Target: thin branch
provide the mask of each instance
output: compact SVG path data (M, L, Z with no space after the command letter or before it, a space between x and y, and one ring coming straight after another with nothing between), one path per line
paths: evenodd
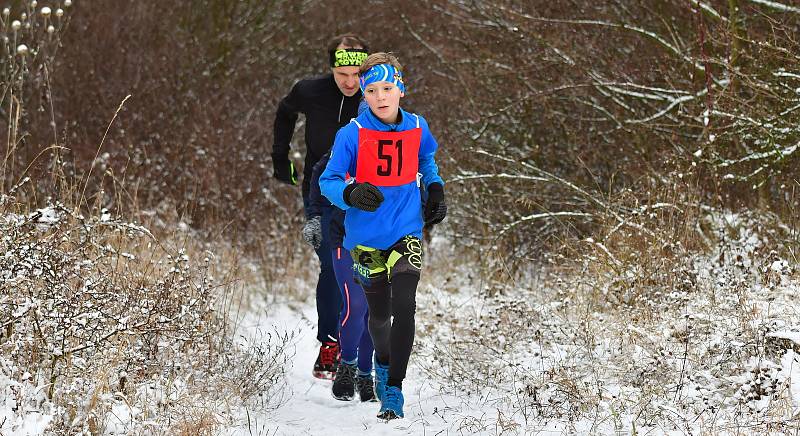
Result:
M690 64L696 69L700 71L706 71L703 65L694 61L680 50L655 32L640 27L622 23L616 23L594 20L557 19L544 17L538 17L514 11L508 11L515 14L534 21L556 24L567 24L592 25L627 30L640 34L654 41L678 57Z
M702 2L698 0L690 0L691 3L698 7L709 16L717 20L727 23L728 19L719 13L712 7L706 3Z
M565 211L563 212L547 212L529 215L518 219L506 225L498 232L498 236L502 236L508 231L520 224L525 222L544 218L569 217L580 217L591 218L595 216L589 213L581 212L571 212Z
M500 173L498 174L482 174L458 176L452 178L448 180L449 183L462 182L470 180L489 179L504 179L519 180L543 182L549 181L549 179L543 177L539 177L515 174Z
M767 0L749 0L750 2L758 4L764 6L783 12L789 12L800 13L800 8L792 6L787 5L773 1Z
M85 180L81 196L77 206L80 207L83 202L85 197L85 193L88 183L88 181L93 170L101 149L113 123L124 104L132 95L127 95L122 101L118 107L109 123L105 132L98 147L95 155L93 159Z

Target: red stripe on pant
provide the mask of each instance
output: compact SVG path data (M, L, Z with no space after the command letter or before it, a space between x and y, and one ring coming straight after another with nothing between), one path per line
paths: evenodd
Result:
M346 312L344 319L342 320L341 327L345 326L346 323L349 318L350 314L350 299L349 290L348 286L346 282L344 282Z
M342 321L341 326L343 327L346 323L349 318L350 314L350 299L349 290L347 282L343 282L344 289L345 293L345 300L346 313L344 318ZM341 247L337 247L337 260L341 260Z

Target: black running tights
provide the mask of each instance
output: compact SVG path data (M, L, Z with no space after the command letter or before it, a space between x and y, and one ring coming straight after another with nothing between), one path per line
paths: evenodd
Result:
M385 280L373 282L369 287L364 289L369 308L369 317L368 328L373 341L376 354L376 360L383 365L390 364L388 386L402 387L402 381L405 377L408 364L414 340L415 328L415 311L416 307L415 298L419 277L414 274L398 274L393 276L391 285Z

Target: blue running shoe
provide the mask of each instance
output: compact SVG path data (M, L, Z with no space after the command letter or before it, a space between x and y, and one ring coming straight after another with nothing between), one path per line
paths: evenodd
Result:
M384 399L379 413L377 417L381 419L388 420L404 417L403 409L404 399L401 389L395 386L387 386L384 395Z
M385 392L388 381L389 375L389 365L381 365L375 358L374 362L375 374L375 392L379 400L382 402L384 401L383 397Z

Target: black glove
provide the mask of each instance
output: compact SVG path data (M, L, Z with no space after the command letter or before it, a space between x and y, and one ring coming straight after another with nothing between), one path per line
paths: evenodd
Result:
M345 203L353 207L366 211L371 212L376 210L384 200L383 195L377 187L369 183L352 183L345 188L343 195Z
M273 158L274 177L280 181L292 185L297 185L298 175L297 171L292 161L287 159L283 160Z
M303 239L310 245L315 249L319 248L322 241L322 235L321 216L315 216L308 219L303 227L302 232Z
M443 186L438 183L433 183L427 187L428 197L424 208L423 215L426 226L429 226L440 223L445 217L447 213L447 207L445 202Z

